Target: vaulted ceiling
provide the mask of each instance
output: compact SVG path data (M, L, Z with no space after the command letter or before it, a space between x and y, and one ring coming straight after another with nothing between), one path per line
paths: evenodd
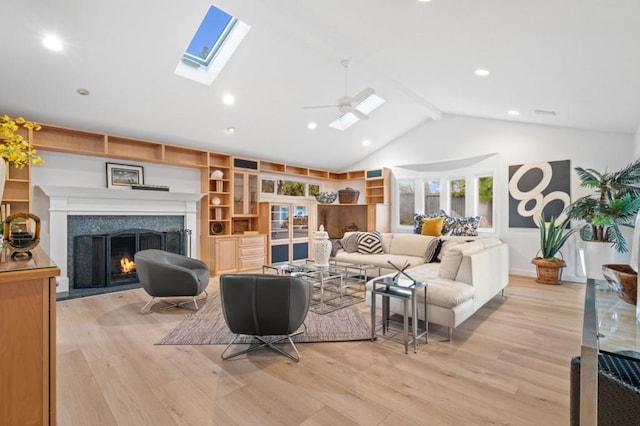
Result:
M214 4L253 27L211 87L172 74L180 58L211 2L200 0L173 2L115 0L100 2L74 0L4 0L0 3L2 68L0 82L0 112L37 121L332 170L341 170L427 121L440 119L448 113L633 134L640 121L640 57L637 46L640 39L640 1L634 0L607 2L591 0L481 0L322 0L218 0ZM371 86L387 102L364 120L343 132L327 127L339 114L337 109L302 109L307 105L334 104L346 93L341 59L350 59L349 95ZM56 33L66 45L62 52L46 51L41 42L46 33ZM223 105L222 96L231 92L236 98L235 105ZM473 74L478 67L492 72L483 79ZM533 110L554 111L557 115L537 114ZM87 97L77 94L79 87L91 92ZM307 128L309 121L319 124L315 131ZM508 110L519 110L517 118L507 114ZM226 129L231 125L238 130L231 135ZM368 147L361 146L364 139L372 141Z

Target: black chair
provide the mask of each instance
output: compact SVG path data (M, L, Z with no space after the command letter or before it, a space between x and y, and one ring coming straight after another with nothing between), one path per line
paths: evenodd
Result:
M145 291L152 297L140 311L141 315L173 307L181 307L192 300L196 311L198 307L196 296L204 292L206 298L206 290L209 280L209 270L206 264L200 260L161 250L151 249L138 251L134 256L138 277ZM187 297L191 299L178 303L170 303L159 309L152 310L150 306L156 298L169 298L181 297Z
M305 321L310 304L313 288L311 283L301 278L289 276L281 276L265 274L228 274L220 276L220 296L224 318L229 328L236 335L220 356L225 360L250 352L265 346L272 349L296 362L299 362L300 355L291 337L303 333L307 328L298 331ZM225 355L227 351L236 341L240 335L251 335L262 344L252 344L248 349L238 351L229 355ZM275 344L287 339L295 351L296 357Z
M598 357L598 425L640 425L640 358L640 353L629 351L623 351L616 353L601 351ZM570 404L570 425L579 426L580 422L580 357L576 356L571 359Z

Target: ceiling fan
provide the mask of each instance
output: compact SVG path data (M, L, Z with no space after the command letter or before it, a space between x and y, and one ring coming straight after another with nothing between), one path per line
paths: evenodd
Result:
M341 64L345 69L345 95L339 99L337 104L329 105L319 105L302 107L305 109L330 108L337 108L339 112L343 115L347 113L351 113L361 120L365 120L369 118L368 115L357 108L360 103L375 93L374 89L370 88L366 88L353 96L348 96L348 69L351 63L351 60L342 60Z

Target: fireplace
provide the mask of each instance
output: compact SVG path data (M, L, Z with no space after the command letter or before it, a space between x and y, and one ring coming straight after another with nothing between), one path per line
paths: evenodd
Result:
M72 289L85 288L108 287L137 283L138 279L135 267L134 256L138 251L148 249L157 249L164 250L179 254L185 254L185 231L166 231L162 232L145 229L131 229L107 234L100 234L78 235L73 238L73 278Z

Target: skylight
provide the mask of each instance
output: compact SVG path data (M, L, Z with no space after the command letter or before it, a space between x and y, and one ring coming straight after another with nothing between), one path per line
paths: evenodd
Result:
M380 97L375 94L371 94L366 98L355 106L355 108L364 114L368 115L384 103L386 100ZM330 123L329 126L335 129L343 131L347 129L359 121L359 118L351 112L346 112L337 119Z
M214 6L211 5L176 68L174 74L208 85L212 83L231 57L250 29L250 26Z

